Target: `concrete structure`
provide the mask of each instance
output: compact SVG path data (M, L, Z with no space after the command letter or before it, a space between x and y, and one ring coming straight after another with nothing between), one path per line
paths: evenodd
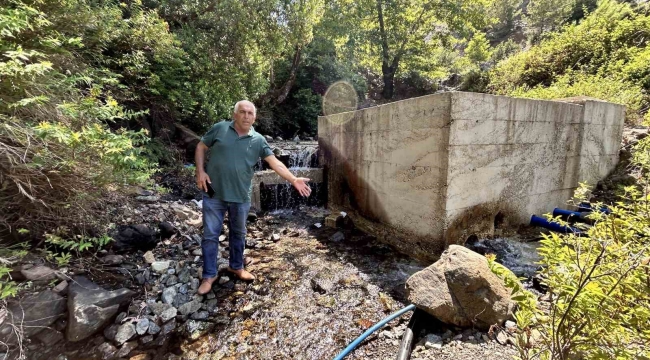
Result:
M268 185L287 184L289 183L272 170L266 170L264 171L259 171L255 172L252 182L253 188L251 196L251 208L258 211L262 210L260 185ZM309 168L307 169L300 169L292 170L293 174L298 177L305 177L310 179L310 183L323 183L323 170L319 168Z
M418 257L435 258L450 244L462 244L471 234L491 234L496 223L517 224L528 223L531 215L549 213L555 206L564 206L580 182L594 184L609 173L617 163L625 110L623 106L594 100L584 100L574 103L513 98L475 93L452 92L415 98L357 111L319 118L320 161L324 167L328 184L328 205L335 210L345 210L353 217L355 224L406 252Z

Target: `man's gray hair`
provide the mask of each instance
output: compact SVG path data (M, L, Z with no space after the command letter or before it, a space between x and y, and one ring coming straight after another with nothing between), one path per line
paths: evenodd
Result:
M239 109L240 104L244 103L248 103L253 106L254 111L254 115L256 115L256 109L255 105L251 102L247 100L241 100L236 103L234 107L234 112L237 113Z

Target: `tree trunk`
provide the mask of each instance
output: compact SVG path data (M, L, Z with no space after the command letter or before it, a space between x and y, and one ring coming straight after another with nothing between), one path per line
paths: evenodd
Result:
M383 79L384 87L382 93L382 97L385 99L392 99L394 92L394 82L395 70L391 67L386 66L382 66Z

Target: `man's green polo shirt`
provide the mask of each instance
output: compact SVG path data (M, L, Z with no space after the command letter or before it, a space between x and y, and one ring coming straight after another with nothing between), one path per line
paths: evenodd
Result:
M232 121L223 121L214 125L200 140L210 148L210 157L206 171L211 180L211 185L215 192L213 198L236 203L247 203L251 201L252 179L254 172L253 168L260 158L264 159L274 153L262 135L258 133L251 127L248 134L240 137L235 129Z

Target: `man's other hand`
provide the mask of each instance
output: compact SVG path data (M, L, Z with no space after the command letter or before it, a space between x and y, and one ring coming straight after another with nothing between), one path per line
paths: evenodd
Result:
M208 185L206 184L211 184L211 182L210 178L206 172L204 171L200 171L202 172L197 172L196 177L197 184L198 188L206 192L208 192Z
M311 188L306 184L311 180L308 178L296 178L293 182L292 184L301 195L302 196L306 197L310 196L311 192Z

